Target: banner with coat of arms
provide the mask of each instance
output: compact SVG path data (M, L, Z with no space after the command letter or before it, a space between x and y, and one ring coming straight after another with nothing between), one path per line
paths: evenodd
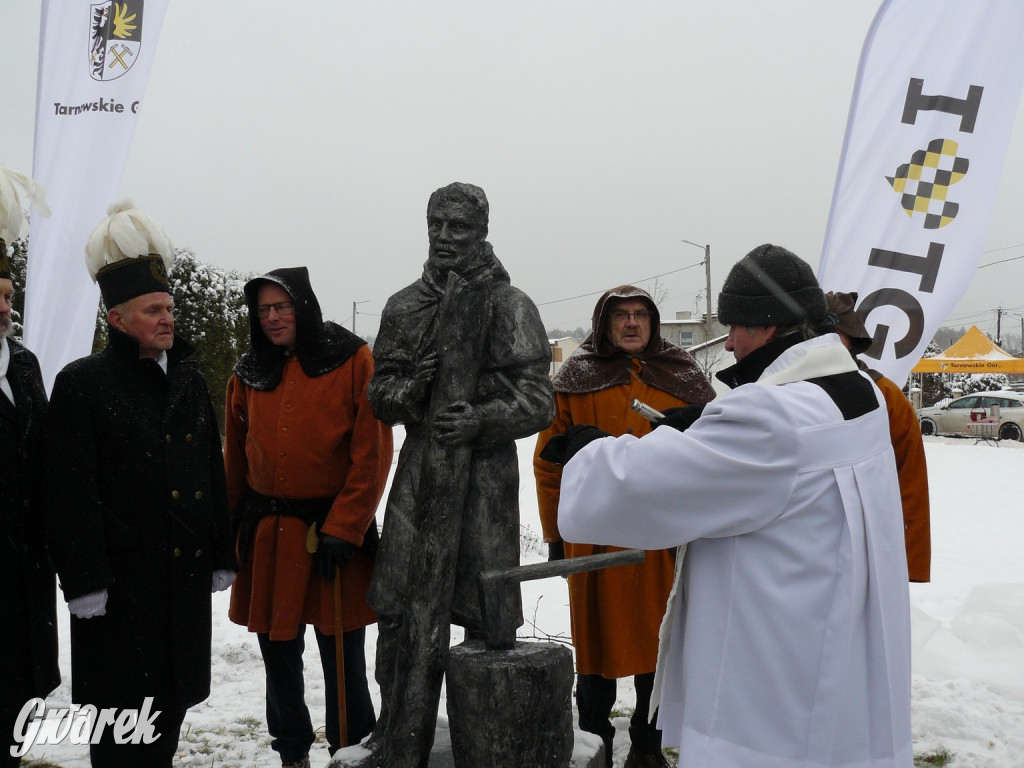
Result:
M823 289L858 293L857 311L874 339L865 362L901 385L940 325L965 292L977 268L985 242L1024 79L1024 2L1013 0L885 0L876 15L861 54L818 275Z
M48 392L59 370L69 361L90 353L100 292L85 269L84 247L91 230L105 217L108 206L117 198L168 0L42 0L33 169L32 177L45 185L51 217L32 217L26 290L25 342L38 356Z

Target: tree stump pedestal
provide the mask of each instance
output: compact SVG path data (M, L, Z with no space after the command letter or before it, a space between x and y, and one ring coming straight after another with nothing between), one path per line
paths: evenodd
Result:
M572 651L556 643L517 642L511 650L489 650L483 641L467 641L450 649L446 678L448 711L455 768L526 768L568 768L573 755L574 740L571 698L573 679Z

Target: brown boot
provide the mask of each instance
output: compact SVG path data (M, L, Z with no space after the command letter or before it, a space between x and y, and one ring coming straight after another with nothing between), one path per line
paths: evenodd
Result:
M292 762L282 763L282 768L310 768L310 761L308 755L302 758L301 760Z

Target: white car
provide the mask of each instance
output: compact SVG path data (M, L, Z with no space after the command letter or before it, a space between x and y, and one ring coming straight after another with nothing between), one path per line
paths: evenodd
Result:
M1020 441L1024 438L1024 393L1007 390L979 392L957 398L945 405L922 408L918 412L922 434L926 435L949 434L964 434L968 424L985 419L994 419L997 413L992 406L998 406L998 437L1002 439Z

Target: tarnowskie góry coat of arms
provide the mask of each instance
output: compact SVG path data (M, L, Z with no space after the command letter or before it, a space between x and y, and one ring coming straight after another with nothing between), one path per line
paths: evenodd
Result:
M109 0L90 5L90 25L89 63L90 75L94 80L107 81L117 79L128 72L138 58L142 43L143 13L144 0Z

